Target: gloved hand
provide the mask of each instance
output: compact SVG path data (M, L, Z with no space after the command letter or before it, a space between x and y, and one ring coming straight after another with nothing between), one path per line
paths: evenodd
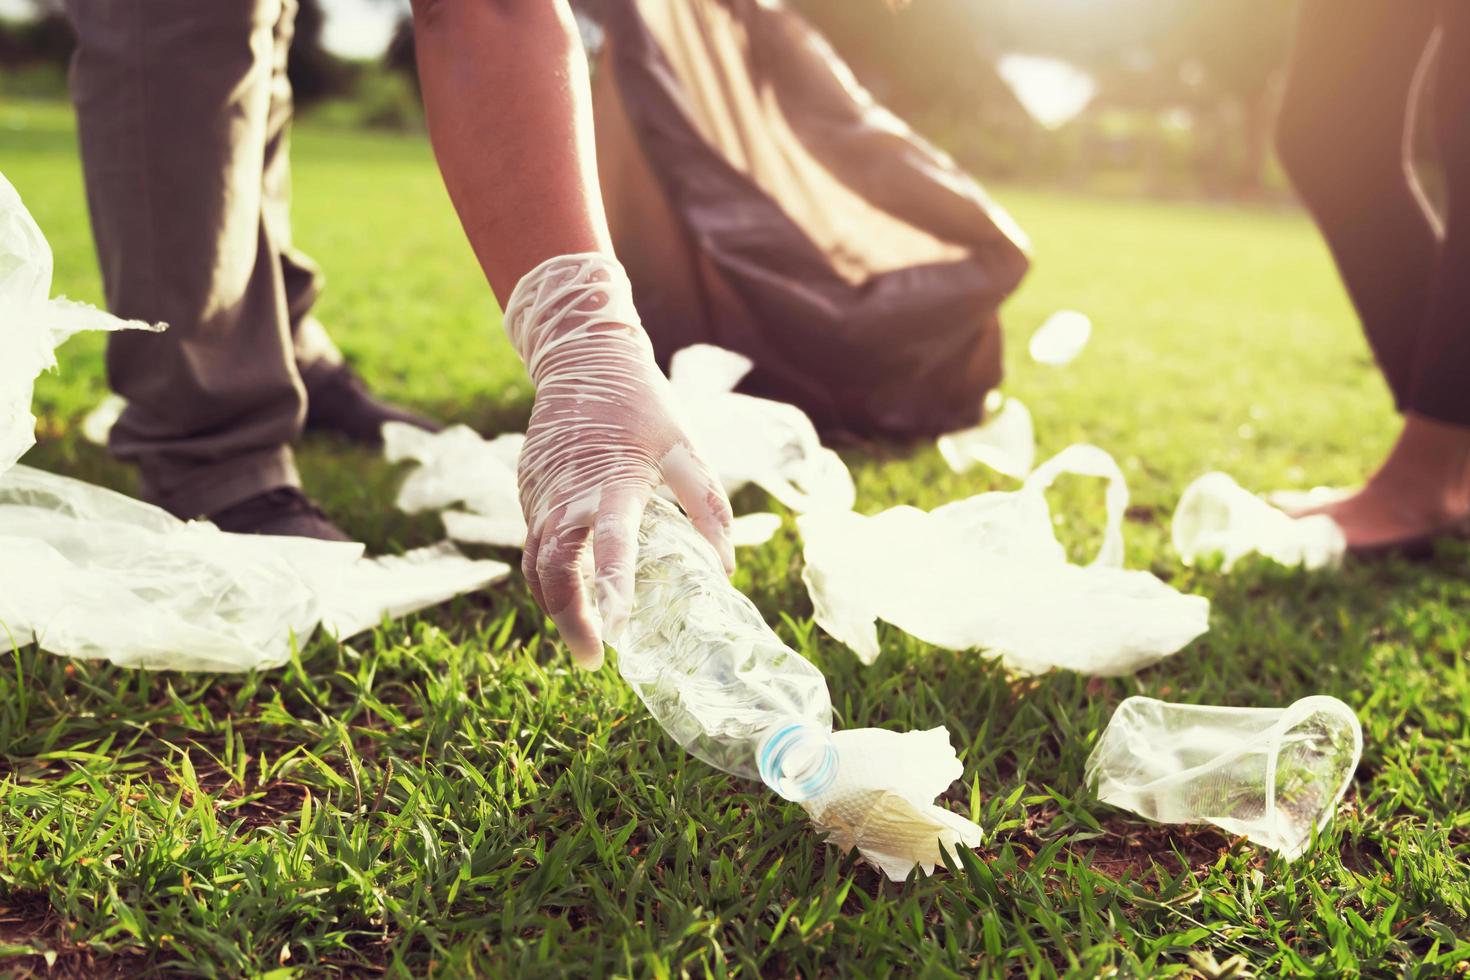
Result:
M638 530L645 504L660 483L666 483L695 526L715 548L728 571L734 571L734 553L730 538L732 513L721 483L699 457L676 414L669 383L660 371L632 301L631 287L620 264L599 252L551 258L520 279L505 308L506 330L536 385L536 397L518 468L520 495L528 530L522 566L538 604L550 615L579 665L593 670L602 663L604 637L615 638L626 622L632 606ZM589 533L596 594L596 612L589 602L584 581Z

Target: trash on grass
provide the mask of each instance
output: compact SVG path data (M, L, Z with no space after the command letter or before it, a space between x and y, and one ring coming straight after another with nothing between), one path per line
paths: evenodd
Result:
M382 427L386 459L390 462L412 461L418 464L406 477L397 496L396 506L408 513L441 510L447 535L455 541L516 548L523 547L527 531L519 499L516 471L524 434L508 432L488 441L466 425L454 425L436 434L406 423L388 422Z
M81 428L82 435L90 443L104 447L108 445L110 433L127 405L126 399L114 393L109 393L84 417Z
M1085 314L1072 310L1062 310L1052 314L1033 334L1029 341L1028 350L1033 360L1041 364L1054 367L1066 366L1083 352L1090 338L1092 330L1092 322Z
M50 298L54 259L49 245L12 184L0 173L0 326L0 430L0 474L9 469L34 445L35 418L31 412L34 381L42 373L56 366L54 350L76 333L89 330L139 329L157 331L163 326L122 320L88 305L60 298Z
M1265 500L1273 506L1288 513L1329 506L1346 500L1358 492L1354 488L1319 485L1308 489L1287 489L1274 491L1265 495Z
M848 468L834 451L823 446L809 417L793 405L737 393L733 389L754 365L747 357L709 344L696 344L677 351L671 359L669 376L685 420L706 462L716 471L729 495L754 482L788 508L799 513L819 509L849 510L855 504L855 488Z
M1256 552L1284 565L1301 566L1309 571L1338 565L1347 548L1341 527L1329 516L1321 513L1296 519L1242 488L1229 475L1214 471L1195 480L1184 490L1172 521L1173 546L1186 565L1192 565L1201 555L1220 554L1226 572L1243 556Z
M633 610L621 635L609 639L618 653L618 669L665 731L691 754L723 771L761 781L782 797L803 804L817 828L846 851L853 847L892 878L900 881L918 863L928 871L939 861L938 847L977 846L981 832L976 824L933 805L933 799L962 774L944 728L904 734L868 729L833 733L830 695L822 673L778 639L751 601L730 584L716 553L674 505L655 497L646 508L640 530Z
M837 752L837 778L827 791L801 803L817 828L844 853L855 849L894 881L903 880L917 863L928 875L942 862L940 847L953 857L959 847L976 848L983 842L979 825L934 803L964 772L943 726L925 731L896 732L871 728L842 730L831 735Z
M876 620L885 620L923 641L954 650L980 648L999 657L1013 670L1033 674L1060 667L1103 677L1134 672L1173 653L1207 630L1209 603L1203 597L1181 594L1148 572L1123 569L1122 524L1129 494L1122 474L1109 454L1095 447L1076 444L1037 468L1018 491L980 494L927 512L904 505L873 515L817 512L797 518L805 556L804 576L818 625L870 664L879 656ZM1063 473L1105 478L1107 520L1097 558L1087 567L1071 564L1055 534L1045 491Z
M364 559L362 544L225 533L205 522L184 523L158 508L105 489L19 465L0 478L0 614L0 652L33 641L55 655L106 659L122 666L155 669L238 671L276 667L289 660L293 642L304 643L320 622L343 638L379 623L384 615L399 616L508 577L510 569L500 562L471 562L446 545L394 558Z
M1023 480L1034 467L1036 450L1033 420L1027 407L1018 399L1001 397L998 392L991 392L993 398L987 398L987 416L982 425L939 436L936 447L953 472L964 473L979 463L1008 476Z
M1096 784L1099 799L1161 823L1209 823L1294 859L1308 846L1313 832L1326 826L1344 794L1360 759L1362 747L1361 725L1349 706L1328 695L1303 698L1284 709L1223 707L1172 703L1135 695L1120 704L1087 762L1086 781Z
M810 419L793 406L735 393L732 389L752 366L743 356L708 345L696 345L675 353L671 367L672 384L684 419L702 453L731 495L749 483L756 483L791 510L849 509L856 499L852 478L838 454L822 446ZM441 511L447 535L455 541L518 548L524 545L526 529L519 501L516 470L524 436L513 432L488 440L462 424L434 434L403 423L387 423L382 430L388 462L416 462L397 495L397 506L406 512ZM781 524L778 515L763 512L738 516L732 533L737 546L760 545L772 537Z

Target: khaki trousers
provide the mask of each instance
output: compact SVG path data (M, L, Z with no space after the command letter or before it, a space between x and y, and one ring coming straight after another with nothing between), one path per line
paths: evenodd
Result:
M300 484L289 444L301 434L306 404L303 374L340 361L340 355L310 312L322 284L319 270L291 244L288 139L293 99L285 71L296 0L67 0L79 41L71 72L89 208L109 307L119 316L169 323L164 334L120 333L110 337L106 364L111 387L129 402L111 435L112 453L139 466L145 497L184 518L210 514L274 487Z

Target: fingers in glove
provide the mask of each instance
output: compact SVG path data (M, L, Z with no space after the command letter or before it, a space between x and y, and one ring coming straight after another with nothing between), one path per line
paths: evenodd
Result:
M648 491L629 490L610 495L603 501L596 519L593 538L597 607L602 620L605 640L615 646L631 612L635 588L634 577L638 553L638 532L649 495Z
M521 568L536 603L544 610L546 607L537 571L537 563L541 536L543 528L529 529L522 551Z
M541 591L542 605L552 619L577 664L592 671L600 667L604 658L599 617L589 600L582 575L582 557L590 530L586 526L552 527L539 539L535 573Z
M734 572L736 563L731 534L733 516L730 504L720 481L688 446L677 445L662 460L662 476L694 525L716 550L728 575Z

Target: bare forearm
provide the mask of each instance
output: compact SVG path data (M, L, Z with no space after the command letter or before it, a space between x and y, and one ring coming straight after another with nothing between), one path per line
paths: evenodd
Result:
M577 252L612 251L597 179L586 64L566 0L415 0L418 59L430 136L448 191L474 250L495 293L504 303L519 278L546 258Z

